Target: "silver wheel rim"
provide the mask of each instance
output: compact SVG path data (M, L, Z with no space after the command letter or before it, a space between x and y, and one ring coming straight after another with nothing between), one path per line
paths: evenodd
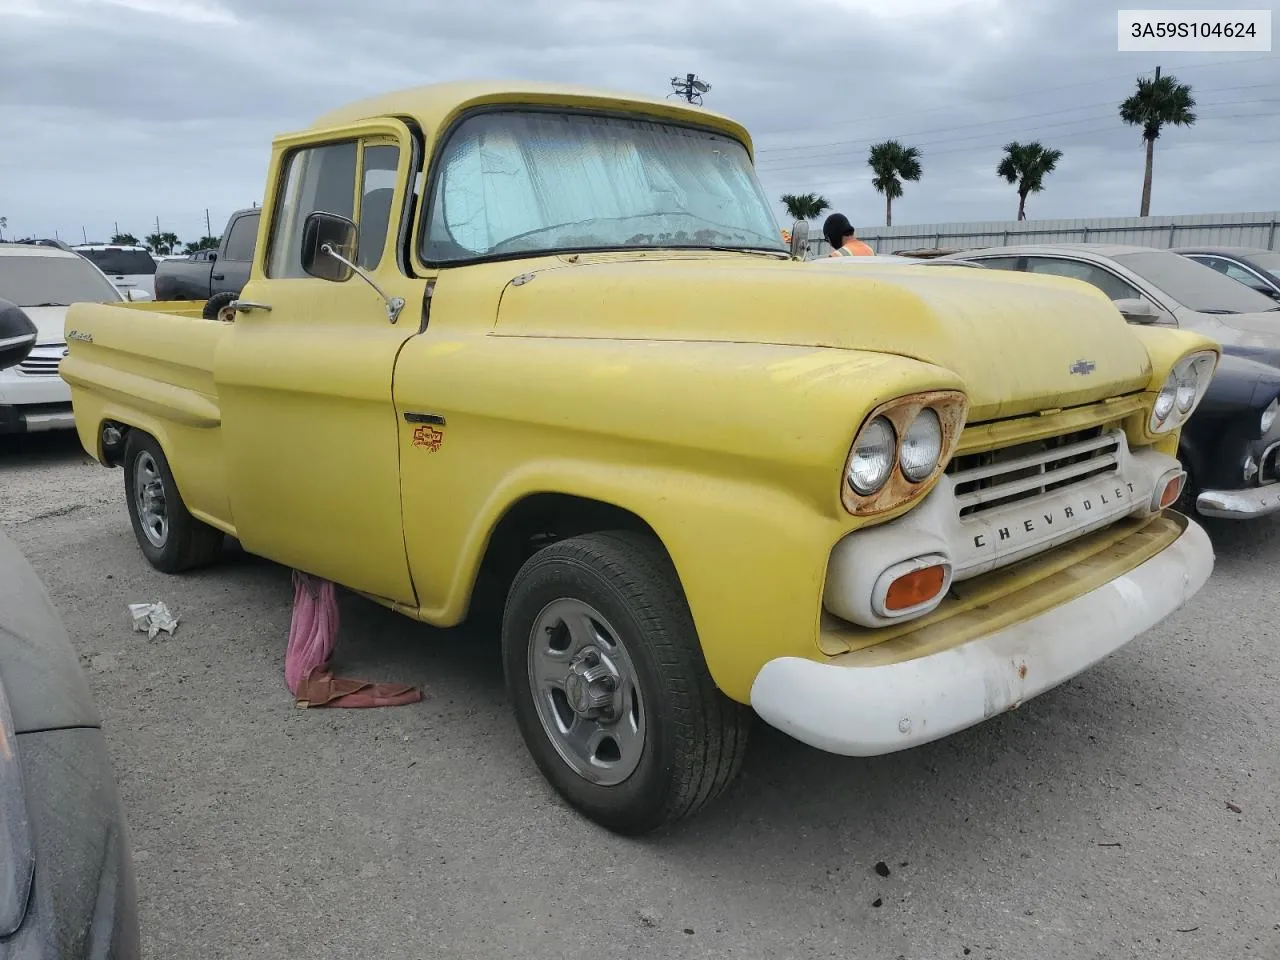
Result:
M154 457L148 452L143 451L134 461L134 499L140 524L147 541L157 548L163 549L167 541L169 526L165 491L162 477Z
M566 598L549 603L534 620L528 648L528 677L538 717L547 736L563 761L580 776L591 782L605 786L619 784L632 774L642 758L646 729L644 705L634 665L619 634L597 610L580 600Z

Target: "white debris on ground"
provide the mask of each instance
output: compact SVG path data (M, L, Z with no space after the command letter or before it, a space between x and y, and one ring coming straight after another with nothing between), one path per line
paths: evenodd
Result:
M152 603L139 603L129 604L128 608L133 622L133 630L140 632L146 632L149 639L153 639L162 631L172 636L178 625L178 618L172 614L165 603L160 601Z

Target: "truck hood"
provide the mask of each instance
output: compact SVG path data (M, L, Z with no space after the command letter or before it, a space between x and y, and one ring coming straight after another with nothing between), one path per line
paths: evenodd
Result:
M42 345L65 343L64 326L65 317L68 308L64 306L56 307L22 307L37 329L37 344Z
M1043 409L1077 405L1144 388L1151 377L1150 357L1116 309L1102 296L1071 281L1003 272L915 265L868 265L856 271L817 270L809 264L735 256L701 257L650 255L627 258L584 255L571 264L566 258L526 274L503 291L494 334L545 337L744 342L856 350L905 356L944 368L963 378L971 402L970 422L1015 416Z

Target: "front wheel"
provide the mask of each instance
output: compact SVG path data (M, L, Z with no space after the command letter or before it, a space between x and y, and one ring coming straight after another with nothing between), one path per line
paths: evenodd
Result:
M626 531L577 536L544 548L526 562L510 589L503 624L503 659L507 686L524 740L541 772L571 805L606 828L625 834L641 834L693 813L722 792L740 770L750 722L750 712L721 694L709 675L688 607L669 557L654 538Z
M220 554L224 535L191 515L182 500L163 451L155 438L134 429L129 435L123 464L126 498L134 532L143 554L155 569L172 574L211 562Z

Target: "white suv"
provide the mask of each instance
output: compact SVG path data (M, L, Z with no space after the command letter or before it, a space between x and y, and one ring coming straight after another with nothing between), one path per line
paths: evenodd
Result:
M36 345L23 363L0 372L0 435L74 427L69 386L58 375L58 364L67 352L63 329L67 306L74 302L114 303L127 299L97 266L78 254L47 246L0 243L0 298L19 306L38 328Z
M101 269L129 300L154 300L154 279L157 263L146 247L138 246L103 244L84 244L72 246L72 250L88 259Z

